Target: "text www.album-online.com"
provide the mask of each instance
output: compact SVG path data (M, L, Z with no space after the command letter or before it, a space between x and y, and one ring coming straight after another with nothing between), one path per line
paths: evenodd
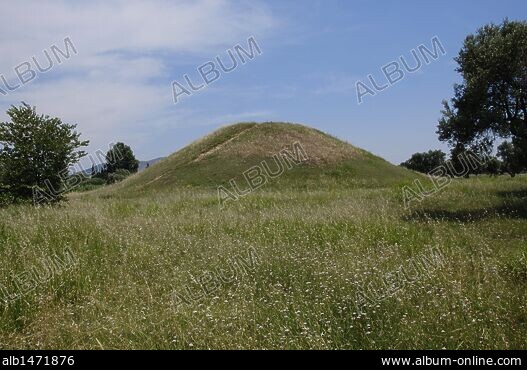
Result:
M496 359L489 357L481 357L477 356L453 358L445 357L437 357L421 356L423 357L407 358L382 358L381 362L383 366L450 366L454 365L465 366L522 366L522 359L513 357L507 358L500 358Z

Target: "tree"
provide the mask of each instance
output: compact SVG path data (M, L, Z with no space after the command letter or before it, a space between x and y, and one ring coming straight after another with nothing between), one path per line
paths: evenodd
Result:
M110 149L106 155L106 174L115 173L119 169L123 169L128 171L131 173L135 173L138 171L139 161L136 159L132 150L129 146L121 142L119 142Z
M500 174L502 164L498 158L494 157L490 157L487 162L486 169L485 167L485 172L491 176L496 176Z
M485 152L497 138L510 138L516 149L523 153L521 157L524 162L527 157L527 98L527 22L505 21L499 25L490 24L479 29L475 35L470 35L465 39L463 47L455 60L458 64L457 70L463 78L463 82L454 86L454 95L450 103L445 101L437 132L441 141L446 141L453 147L459 146L476 148L485 147Z
M520 150L516 146L510 142L503 142L498 148L498 157L500 157L502 162L501 169L503 173L508 173L512 177L521 172L525 169L525 165L522 159L522 154Z
M469 178L471 174L479 174L486 173L488 162L492 157L492 148L486 145L474 145L467 149L462 143L457 143L451 150L451 157L447 163L448 172L451 177L462 177Z
M401 166L405 167L412 170L424 173L429 173L440 166L445 164L446 154L440 150L432 150L422 153L416 153L412 155L410 159L405 162L401 163Z
M80 140L80 134L75 131L76 125L65 124L60 119L37 114L36 109L23 102L20 107L12 106L7 110L7 114L10 118L10 122L0 122L0 179L3 189L18 199L26 199L31 197L35 188L42 189L48 194L52 194L52 200L58 200L65 181L68 175L68 168L87 154L78 148L87 146L89 142Z

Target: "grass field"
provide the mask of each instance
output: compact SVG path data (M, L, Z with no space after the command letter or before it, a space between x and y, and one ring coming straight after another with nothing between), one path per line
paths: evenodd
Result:
M0 210L0 281L4 298L12 297L0 312L0 348L205 349L209 348L426 349L518 349L527 347L527 179L522 176L513 179L480 177L453 181L453 185L405 211L400 185L351 187L329 182L317 189L290 190L270 185L219 208L216 189L179 188L130 196L99 192L70 195L70 201L62 206L36 209L24 205ZM417 266L432 247L440 252L441 262L428 269L416 269L411 280L395 272ZM48 279L37 279L34 272L55 254L59 262ZM374 298L357 305L357 297L371 296L372 289L378 289ZM218 273L231 278L218 279ZM387 288L397 284L397 290Z

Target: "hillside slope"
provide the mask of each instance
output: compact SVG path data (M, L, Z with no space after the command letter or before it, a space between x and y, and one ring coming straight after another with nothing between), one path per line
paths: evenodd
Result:
M243 174L252 168L247 178L255 178L261 174L268 180L264 187L284 187L298 189L310 189L326 186L373 187L387 186L410 181L416 177L415 173L391 164L381 158L317 130L299 124L279 123L241 123L222 128L194 142L144 171L129 178L122 183L100 190L104 193L127 195L155 191L163 191L181 187L195 187L216 188L220 185L231 186L231 179L241 188L247 188L248 180Z

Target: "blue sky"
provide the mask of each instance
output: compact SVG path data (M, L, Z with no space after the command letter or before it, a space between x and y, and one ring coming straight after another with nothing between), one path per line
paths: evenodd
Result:
M39 112L63 118L65 122L76 123L84 138L91 141L89 151L105 150L110 142L123 141L130 144L140 160L165 156L221 126L242 121L284 121L308 124L397 163L406 159L414 152L447 147L437 141L435 131L442 100L451 97L453 84L459 81L453 60L466 36L488 22L501 22L504 18L527 19L527 3L523 0L482 1L354 1L350 0L232 1L223 0L183 1L132 1L33 1L1 2L0 11L4 15L0 35L1 50L0 73L12 84L18 82L14 67L28 61L34 71L33 57L45 65L45 53L54 44L64 50L64 38L69 37L78 52L60 64L55 62L48 73L36 73L35 79L0 97L0 109L3 113L12 104L24 101L37 106ZM384 83L381 67L402 56L411 61L411 50L422 44L431 48L431 38L438 37L446 51L445 55L374 96L365 96L362 104L357 104L356 81L366 82L369 74ZM238 44L248 49L247 39L253 35L263 53L206 87L174 104L172 81L184 82L183 75L189 75L193 81L200 81L197 67L219 56L227 62L227 50Z

